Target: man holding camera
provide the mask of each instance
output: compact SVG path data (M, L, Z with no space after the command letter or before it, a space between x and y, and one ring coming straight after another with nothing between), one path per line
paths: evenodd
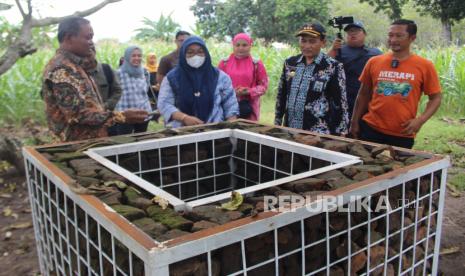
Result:
M343 41L341 38L337 38L333 43L332 47L328 53L328 55L343 63L346 76L346 85L348 106L349 118L350 119L353 113L354 106L360 86L359 78L365 65L371 57L383 54L378 48L370 48L365 45L366 30L360 21L356 21L346 25L344 29L346 36L346 42L343 46Z
M390 27L388 35L388 45L392 52L375 57L368 61L360 77L361 87L356 102L350 130L353 137L368 141L408 148L412 148L415 136L423 125L437 110L441 103L441 89L437 73L432 62L411 52L410 47L416 38L417 26L412 20L399 19L393 22ZM428 95L429 100L423 113L417 116L417 110L422 94Z

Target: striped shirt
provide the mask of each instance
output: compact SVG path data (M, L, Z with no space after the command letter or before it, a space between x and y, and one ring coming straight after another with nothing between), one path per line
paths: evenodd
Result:
M118 73L121 86L123 92L121 97L114 110L123 111L129 109L141 109L150 112L152 111L147 92L148 90L148 83L145 77L139 78L132 77L128 74L118 70Z

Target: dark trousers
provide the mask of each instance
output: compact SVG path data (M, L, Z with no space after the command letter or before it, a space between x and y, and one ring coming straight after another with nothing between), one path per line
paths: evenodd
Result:
M112 125L114 126L108 127L107 132L108 132L108 136L113 136L118 135L117 132L117 127L116 125Z
M414 139L412 138L403 137L395 136L384 134L376 130L371 127L364 121L360 119L360 139L363 140L382 144L386 144L411 149L414 144Z
M116 131L116 135L120 135L136 133L148 131L147 130L149 122L148 120L147 122L136 124L115 124L114 126Z

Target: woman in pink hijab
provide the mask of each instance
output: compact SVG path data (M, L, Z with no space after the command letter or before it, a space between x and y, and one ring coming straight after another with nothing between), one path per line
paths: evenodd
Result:
M255 121L259 121L260 109L260 97L265 94L268 87L268 77L263 63L259 60L252 57L250 53L253 41L250 36L244 33L238 33L233 39L233 53L226 59L221 60L218 67L220 69L230 76L239 103L240 113L239 117Z

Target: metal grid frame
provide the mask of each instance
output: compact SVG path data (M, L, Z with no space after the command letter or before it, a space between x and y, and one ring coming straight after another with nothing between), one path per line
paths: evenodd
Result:
M347 256L331 262L330 254L326 254L327 263L317 270L309 271L302 265L302 275L314 275L320 272L329 275L332 266L346 262L348 267L352 257L366 249L369 263L370 247L377 245L389 246L390 238L400 234L402 242L404 234L413 229L413 244L404 248L402 244L399 252L393 256L386 254L383 262L374 267L367 266L363 275L372 275L375 269L387 268L388 263L398 259L402 268L402 256L409 253L416 259L417 245L423 244L426 248L424 256L401 271L396 271L398 275L413 274L420 270L421 275L426 275L427 262L432 262L432 275L437 274L446 178L449 161L438 157L359 183L353 184L344 189L328 193L334 195L343 195L347 205L350 196L359 195L366 196L371 201L375 194L383 193L389 197L393 188L401 187L404 200L406 195L406 186L416 182L417 193L414 200L385 214L368 218L366 222L352 225L349 212L347 216L347 229L336 233L330 233L329 224L325 225L326 237L305 245L305 220L315 216L324 216L327 223L331 218L326 209L322 214L309 212L303 207L291 212L275 214L264 213L253 219L249 218L242 219L239 224L204 235L192 235L192 237L169 241L162 244L153 241L153 246L147 246L131 236L124 226L102 214L102 210L97 210L93 204L89 204L91 196L77 195L70 190L67 183L52 165L34 155L35 150L25 149L24 153L27 171L28 184L33 214L34 227L41 270L44 275L56 274L75 275L95 275L104 274L102 260L114 260L117 249L114 244L120 243L128 249L128 260L140 259L144 264L145 275L169 275L171 269L177 264L199 256L205 259L209 275L213 275L213 264L212 257L218 249L239 243L242 256L246 256L246 245L249 239L269 232L273 237L274 258L247 267L246 257L242 257L243 268L229 275L253 275L261 266L269 264L275 268L275 275L279 275L280 261L298 254L303 265L305 261L305 252L321 244L326 244L327 248L333 238L345 235L350 239L352 230L369 224L374 221L385 219L388 229L390 216L396 212L402 211L402 226L409 206L417 206L427 199L430 211L433 203L437 204L437 210L426 215L419 216L419 209L415 208L415 218L412 223L382 239L375 241L356 251L352 251L349 243ZM280 254L278 242L279 231L292 224L300 226L301 231L299 248ZM94 272L90 259L92 246L102 250L102 234L105 230L109 233L112 241L112 256L100 254L98 268ZM80 235L84 238L83 254L77 256L79 263L75 271L71 260L73 255L68 252L80 253L79 249L67 244L72 235L72 226L75 230L74 236L78 242ZM421 179L430 177L428 193L419 193ZM94 242L95 237L89 233L89 225L93 225L94 220L97 224L99 243ZM85 213L84 231L77 220L77 213ZM423 238L417 238L419 226L426 226L427 231ZM113 275L124 273L113 261ZM74 219L67 218L68 206L73 206ZM434 174L440 175L439 187L434 187ZM67 222L66 227L61 227L62 216ZM132 275L136 272L130 270L128 275Z
M367 251L368 262L370 251L366 249L382 243L399 234L402 235L411 228L417 229L419 223L427 223L428 229L426 237L420 240L416 239L417 230L413 231L415 246L411 245L406 248L402 248L396 255L385 258L385 262L369 269L363 275L369 275L381 267L386 267L388 263L411 251L415 254L416 246L426 242L427 249L425 257L421 260L412 264L404 271L397 271L401 276L410 273L421 266L426 268L426 261L432 261L432 275L437 274L440 238L435 238L441 236L442 218L442 213L444 206L444 197L448 160L442 160L396 177L374 182L369 185L344 193L344 204L347 204L350 196L364 195L371 199L373 194L383 192L389 196L389 190L396 187L402 187L403 196L405 200L404 187L410 181L418 181L421 177L428 176L432 177L435 172L440 174L440 183L439 187L420 197L418 192L415 200L410 202L407 206L412 206L429 197L429 204L430 208L434 197L438 206L437 210L427 216L416 219L413 224L408 225L384 238L374 242L355 252L351 252L350 246L348 254L352 257L363 250ZM292 212L281 213L258 222L253 222L238 228L231 229L224 235L219 235L212 239L207 238L194 240L180 244L173 244L173 247L157 254L157 267L168 275L166 268L167 265L188 260L206 253L209 275L213 275L212 268L211 252L225 246L237 243L241 244L242 255L246 256L244 246L246 240L271 231L274 237L274 246L275 256L261 263L247 267L244 260L243 266L247 268L239 270L230 275L248 275L248 272L264 265L272 263L278 268L279 260L302 251L302 247L281 255L277 254L277 230L297 222L302 225L305 220L313 216L323 214L328 222L328 209L321 213L314 213L307 211L305 206ZM385 218L389 225L389 216L398 211L405 212L407 205L392 210L386 214L370 218L366 222L356 225L351 225L349 220L350 230L367 225L373 221ZM329 224L326 224L326 237L304 247L307 248L324 242L328 248L331 239L345 234L350 235L347 230L329 234ZM351 259L346 257L330 263L330 255L327 251L327 260L329 264L314 271L301 274L304 275L315 275L320 272L326 271L326 275L330 275L330 268L335 265ZM430 229L429 225L433 218L436 222L434 229ZM318 204L318 202L312 202L310 206ZM421 275L427 275L425 269ZM430 188L434 183L430 181ZM277 269L274 274L279 275ZM402 215L402 225L404 219Z
M139 275L148 269L143 259L147 260L149 254L143 246L134 242L130 237L115 226L115 222L106 218L83 198L88 196L78 195L71 191L67 185L40 161L26 151L22 150L25 155L26 175L33 218L34 232L36 240L40 268L43 275L87 275L91 276L98 275ZM116 261L122 262L119 266Z
M94 148L84 152L90 157L110 169L125 176L135 184L154 195L162 196L170 202L176 210L190 210L195 207L230 198L229 192L234 189L241 194L245 194L300 179L361 162L359 157L301 144L251 132L233 129L224 129L215 131L180 136L113 146ZM195 159L182 163L181 146L195 145ZM137 163L132 171L120 165L120 156L132 154ZM217 154L216 145L217 141L228 139L232 146L232 150L227 154ZM176 151L176 162L163 161L162 151L170 148ZM155 155L154 168L144 168L142 161L149 152ZM287 171L279 167L280 153L288 154L290 163ZM182 180L181 171L185 168L195 166L195 177ZM211 156L200 157L199 150L201 144L210 142ZM200 182L211 180L212 191L200 194ZM182 198L183 190L190 188L189 185L196 185L194 197ZM212 164L211 173L200 176L199 171L201 167L208 163ZM268 166L264 164L267 160L261 156L270 150L274 153L270 155L274 162ZM308 166L298 169L296 163L297 157L307 159ZM255 161L248 157L252 144L259 150ZM171 171L177 175L172 182L164 181L165 172ZM155 174L154 180L159 182L157 185L146 180L142 175ZM256 179L251 179L249 167L257 170ZM243 144L242 156L237 154L238 144ZM271 172L272 176L265 179L263 176L265 171ZM222 165L226 165L230 169L225 171L218 168ZM238 173L238 167L242 167L244 172ZM170 188L175 188L172 193L166 191ZM228 181L229 185L219 184Z

